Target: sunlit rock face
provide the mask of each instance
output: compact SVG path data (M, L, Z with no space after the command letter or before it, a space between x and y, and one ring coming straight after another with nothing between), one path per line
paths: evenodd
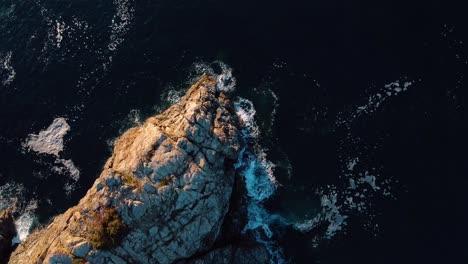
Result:
M216 79L203 75L187 92L179 102L160 114L150 118L140 126L128 130L116 142L113 154L105 165L103 171L92 187L77 205L58 217L48 226L31 234L12 254L9 263L71 263L75 261L94 263L172 263L179 261L190 261L193 256L207 254L207 259L218 258L234 255L233 246L209 252L218 238L229 207L234 184L235 173L234 164L244 143L232 103L226 95L216 87ZM257 245L251 248L264 255L259 262L251 258L251 263L264 263L267 259L264 249Z

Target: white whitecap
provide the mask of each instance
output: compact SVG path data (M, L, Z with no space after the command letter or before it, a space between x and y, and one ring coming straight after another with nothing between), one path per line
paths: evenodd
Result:
M218 63L221 68L221 72L217 77L217 88L219 91L230 92L234 91L236 84L236 80L232 74L232 69L225 64L223 63Z
M376 93L368 96L365 103L359 106L347 113L341 113L336 122L337 125L344 125L349 127L352 122L364 115L369 115L375 113L381 106L385 101L394 96L396 96L405 91L415 82L409 81L405 81L397 80L384 85L385 86Z
M244 98L238 98L234 103L235 110L237 115L243 124L244 129L243 133L245 137L251 137L255 138L259 136L260 132L259 128L255 121L255 117L256 111L251 101Z
M56 44L57 48L59 48L61 47L61 43L63 39L65 30L67 29L65 22L56 20L56 34L55 38L56 40Z
M236 80L232 73L233 69L221 61L215 61L209 64L203 62L199 62L194 64L195 71L195 75L191 82L195 82L198 77L202 74L207 74L211 76L215 76L217 81L216 88L217 90L225 92L231 92L235 90L236 84Z
M115 52L124 40L127 33L128 32L133 21L133 17L134 9L128 0L114 0L114 4L116 11L112 19L110 27L111 29L110 43L108 45L108 49L113 52Z
M17 236L13 238L12 243L13 244L18 244L25 240L29 234L33 224L36 218L35 213L36 210L38 206L36 200L31 200L33 201L30 201L25 209L18 219L15 222L15 224L17 232Z
M263 201L269 198L273 195L276 190L276 179L273 175L273 169L274 165L270 162L262 155L258 157L251 155L248 159L246 167L243 173L246 182L247 194L255 200L259 202Z
M12 56L12 52L11 51L4 54L0 54L0 75L1 81L4 86L10 85L14 80L16 75L16 72L12 65L11 60Z
M54 172L68 176L73 182L66 185L65 188L68 194L78 181L80 177L80 172L71 159L63 159L60 155L64 148L64 138L70 130L70 127L65 118L60 117L54 119L51 125L37 134L30 134L23 144L23 147L39 154L48 154L56 156L55 165L51 168Z
M240 120L243 126L242 133L247 140L248 146L241 150L238 160L235 165L235 168L240 170L244 178L248 199L247 213L248 215L248 221L243 231L251 230L254 234L257 241L263 244L267 249L271 258L269 263L286 263L281 248L273 242L273 232L269 225L278 217L268 212L262 204L271 197L276 192L277 186L277 182L274 173L274 164L268 160L265 150L261 148L249 139L253 139L259 136L259 129L255 121L255 116L256 112L252 102L243 98L238 98L234 103L236 113Z
M166 102L171 105L179 103L183 95L183 91L182 90L178 90L171 88L169 89L167 89L162 93L161 98L162 101Z
M49 154L54 155L58 157L60 152L64 150L64 143L63 139L70 129L70 127L67 122L65 118L60 117L54 119L51 125L47 128L41 131L37 134L30 134L24 143L23 146L35 152L43 154Z
M34 199L29 201L23 199L27 193L25 187L21 184L13 182L9 182L4 185L0 187L0 210L3 210L7 208L11 208L15 214L17 214L20 216L15 220L15 224L17 231L17 236L13 239L12 243L19 243L25 239L26 239L35 220L35 212L38 206L37 202L38 201Z
M60 174L65 174L69 176L72 180L76 182L79 180L80 176L80 172L78 168L76 166L71 159L57 159L56 162L60 166L54 166L52 169L56 172Z

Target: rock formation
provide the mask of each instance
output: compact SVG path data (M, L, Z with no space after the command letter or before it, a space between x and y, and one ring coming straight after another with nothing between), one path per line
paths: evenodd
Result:
M268 261L267 253L261 245L253 242L243 244L231 243L226 232L240 231L233 219L229 219L225 214L236 215L230 208L232 196L236 174L234 166L244 142L233 106L227 95L216 89L216 79L203 75L187 92L179 102L157 116L147 119L143 125L129 130L116 141L113 154L106 163L102 172L91 188L78 204L57 217L45 228L34 232L13 252L9 263L91 263L96 264L109 263L264 263Z
M13 249L12 240L17 234L12 213L11 209L7 209L0 212L0 263L6 263L7 260L10 254Z

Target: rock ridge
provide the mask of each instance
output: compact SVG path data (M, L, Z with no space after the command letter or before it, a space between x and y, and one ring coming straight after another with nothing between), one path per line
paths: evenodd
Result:
M266 263L264 248L257 244L247 247L228 245L209 252L219 238L226 223L226 215L230 208L230 202L236 176L234 165L245 142L240 131L240 124L229 96L216 88L216 79L203 74L198 81L190 87L179 103L173 105L160 114L147 119L141 126L129 129L116 141L113 153L104 166L102 173L78 204L57 217L46 227L35 231L12 253L9 263L61 263L65 264L86 263L161 263ZM258 261L252 258L247 262L231 261L247 256L238 254L244 250L251 252L263 252ZM218 262L224 256L229 256L225 262ZM204 255L191 260L187 260L197 255Z

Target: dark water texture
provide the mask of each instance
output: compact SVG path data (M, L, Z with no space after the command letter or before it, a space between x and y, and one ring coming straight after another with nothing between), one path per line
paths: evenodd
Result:
M115 34L122 41L115 52L108 49L112 32L110 25L117 8L111 1L16 1L0 0L0 56L12 52L11 63L17 74L10 85L0 85L0 185L12 181L25 184L29 198L38 197L40 222L44 223L78 201L92 184L110 153L107 141L116 137L125 129L127 117L132 109L139 109L144 117L154 113L164 89L186 87L194 72L194 62L220 60L232 67L237 81L236 93L254 101L264 132L272 108L271 101L262 99L255 91L272 90L279 98L276 121L264 138L273 160L280 161L288 156L293 172L288 177L280 167L277 174L282 186L268 206L285 215L314 215L319 205L316 187L340 183L342 156L353 157L355 151L360 153L362 166L377 168L381 177L393 179L396 183L392 193L397 199L376 198L372 202L376 211L374 222L381 226L376 234L361 227L362 216L350 220L345 232L313 248L310 242L313 235L283 229L279 241L292 263L460 263L467 260L466 241L468 169L467 154L467 94L466 89L468 26L462 3L441 3L434 1L184 1L177 0L122 1L124 6L133 8L131 23ZM71 158L81 171L80 183L69 198L63 192L64 177L49 170L54 158L22 151L21 144L27 136L47 127L56 116L68 117L71 130L67 137L63 157ZM407 92L386 102L373 114L352 123L351 130L364 144L343 143L349 130L336 126L336 116L366 102L367 95L373 94L386 84L396 80L414 80L414 84ZM57 19L68 25L59 49L55 43ZM88 28L72 24L75 18L88 23ZM46 205L47 198L53 206Z

